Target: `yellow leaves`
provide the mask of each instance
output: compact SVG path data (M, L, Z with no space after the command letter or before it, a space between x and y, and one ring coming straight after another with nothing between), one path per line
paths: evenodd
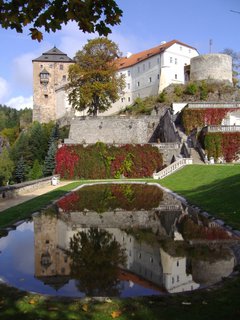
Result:
M31 301L30 299L28 303L32 305L36 304L36 303L35 299L31 299Z
M111 317L114 319L119 317L121 315L121 311L117 310L119 311L114 311L111 313Z
M34 40L37 40L39 43L43 38L43 37L42 33L35 28L30 28L31 33L30 31L31 38Z
M83 311L87 312L88 310L88 304L83 304L82 309Z

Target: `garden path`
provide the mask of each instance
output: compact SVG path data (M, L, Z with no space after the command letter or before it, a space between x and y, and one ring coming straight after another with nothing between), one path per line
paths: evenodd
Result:
M73 181L61 181L55 186L56 185L51 185L49 184L48 186L40 187L39 189L33 190L30 192L23 195L19 195L13 198L9 199L10 198L5 198L0 200L0 212L5 210L9 208L17 205L27 201L41 195L49 192L60 187L68 184L72 182Z

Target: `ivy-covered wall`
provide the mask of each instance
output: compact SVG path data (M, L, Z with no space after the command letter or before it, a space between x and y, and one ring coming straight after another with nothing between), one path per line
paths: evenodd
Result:
M89 179L119 178L123 176L131 178L151 177L154 171L159 171L163 166L162 156L157 148L147 144L145 145L123 145L118 147L99 142L95 144L86 146L80 145L65 145L58 149L56 156L56 173L61 175L62 178L71 179L82 179L80 178Z
M231 162L235 160L237 160L238 155L240 152L240 132L223 133L221 132L215 132L213 133L208 133L205 135L204 142L204 146L207 153L208 157L212 157L216 160L220 157L224 157L224 158L227 162Z
M182 123L186 133L188 134L192 131L191 130L195 129L199 127L201 128L207 125L220 125L222 121L225 117L227 113L239 109L233 108L213 108L197 109L184 108L182 112Z

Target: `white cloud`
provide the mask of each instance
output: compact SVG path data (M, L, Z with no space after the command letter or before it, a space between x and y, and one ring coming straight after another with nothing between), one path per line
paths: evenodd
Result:
M1 77L0 78L0 104L1 102L2 101L4 97L6 97L9 91L9 89L7 81Z
M58 35L60 39L59 45L59 49L65 53L67 53L69 57L74 57L77 51L82 49L82 47L86 44L88 40L98 37L100 36L96 33L91 34L85 33L79 30L77 24L73 22L70 22L59 31ZM130 34L125 36L118 32L114 30L109 36L109 39L117 43L121 52L125 55L128 51L135 53L139 51L139 44L141 41L134 36Z
M5 104L10 107L14 108L18 110L26 108L33 108L33 98L32 96L28 97L18 96L12 98L8 101Z
M72 22L71 22L64 26L63 26L62 30L57 34L60 38L59 49L71 57L74 57L77 51L82 49L82 47L86 44L88 40L95 38L99 35L95 34L90 34L80 31L76 23Z
M21 55L14 59L13 64L13 74L14 82L21 86L21 87L25 87L32 86L33 73L32 68L32 60L36 57L34 53L26 53Z

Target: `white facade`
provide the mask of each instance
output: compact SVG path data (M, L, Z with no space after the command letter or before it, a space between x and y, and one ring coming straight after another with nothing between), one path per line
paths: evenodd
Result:
M118 60L124 62L118 64L118 73L125 76L125 88L120 94L120 98L117 102L113 104L111 108L100 115L106 116L116 114L127 106L132 104L136 98L144 98L150 96L158 95L165 88L172 83L179 84L185 83L184 67L190 64L191 57L192 58L199 55L196 49L176 40L168 42L164 42L160 45L154 48L135 54L129 55L125 58L121 58ZM62 90L57 90L56 95L56 103L61 105L61 111L64 107L66 111L71 108L65 95L64 99ZM81 113L81 115L87 115L87 111Z
M153 47L153 51L157 54L151 53L151 49L143 52L143 58L141 58L141 53L125 58L125 64L129 66L125 68L120 68L118 72L125 75L126 86L120 98L107 113L114 113L133 103L137 97L144 98L150 96L158 95L165 88L172 83L177 84L184 84L185 80L184 67L190 64L190 59L198 55L197 50L187 45L177 41L172 41L169 43L164 43L159 46L159 50ZM128 63L127 59L131 59L132 63ZM149 55L145 53L149 51ZM135 55L137 59L133 59Z

